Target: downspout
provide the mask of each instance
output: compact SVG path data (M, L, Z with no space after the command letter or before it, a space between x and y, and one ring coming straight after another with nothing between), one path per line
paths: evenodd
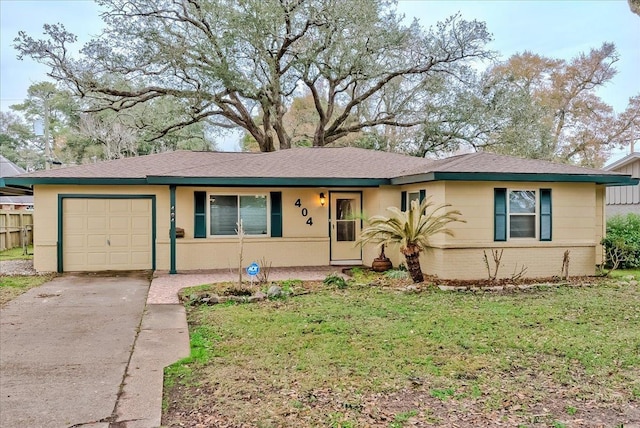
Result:
M169 185L170 195L170 269L169 274L177 274L176 265L176 222L175 224L176 216L176 185Z

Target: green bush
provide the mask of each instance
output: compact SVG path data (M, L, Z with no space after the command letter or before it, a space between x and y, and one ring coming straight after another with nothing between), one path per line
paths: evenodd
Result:
M334 273L327 275L323 281L324 285L334 286L338 288L339 289L343 289L347 287L347 283L344 278L337 273Z
M604 245L606 257L605 263L607 267L612 268L632 269L640 267L640 215L631 213L624 216L618 215L613 217L607 221L606 236L601 242Z

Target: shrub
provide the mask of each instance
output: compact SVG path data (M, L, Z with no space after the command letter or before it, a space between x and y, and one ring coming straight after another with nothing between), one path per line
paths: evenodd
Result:
M347 287L347 283L344 278L337 273L333 273L331 274L326 276L323 282L325 285L334 286L338 288L339 289L343 289Z
M606 266L610 268L620 268L627 269L640 267L640 215L630 213L624 216L619 215L613 217L607 221L606 236L601 242L604 245L606 258L605 261Z

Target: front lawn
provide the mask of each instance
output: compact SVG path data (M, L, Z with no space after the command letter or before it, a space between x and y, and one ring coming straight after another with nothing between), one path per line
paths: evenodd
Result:
M389 287L353 286L341 290L316 284L314 293L258 303L187 307L193 356L166 369L163 424L168 426L265 427L298 426L302 427L503 426L544 427L621 426L640 422L640 287L612 281L580 287L557 286L510 292L444 292L432 287L415 294Z

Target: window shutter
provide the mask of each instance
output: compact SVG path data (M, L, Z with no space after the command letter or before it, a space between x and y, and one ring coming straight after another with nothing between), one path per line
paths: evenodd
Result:
M271 237L282 237L282 192L270 192L271 206Z
M421 189L419 192L419 200L421 204L423 204L422 203L426 197L426 191L425 189Z
M400 207L401 211L406 211L407 209L407 193L406 191L402 191L401 194L401 205Z
M502 188L496 188L494 191L494 241L507 241L507 204L506 189Z
M194 194L194 211L195 215L194 222L194 238L206 238L206 192L195 191Z
M540 189L540 241L552 241L552 218L551 193L551 189Z

